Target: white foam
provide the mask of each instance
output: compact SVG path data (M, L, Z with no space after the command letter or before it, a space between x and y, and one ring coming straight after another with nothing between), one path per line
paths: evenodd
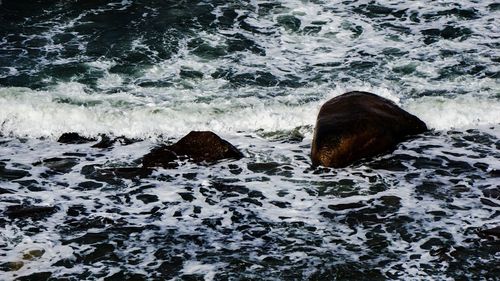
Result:
M0 88L0 121L2 133L17 136L44 137L56 137L62 133L75 131L89 136L104 133L134 137L151 137L163 134L171 136L180 136L192 130L209 130L232 134L239 132L290 130L296 127L314 125L319 106L331 98L351 90L361 90L373 92L394 101L422 119L432 128L442 130L453 128L468 128L481 125L497 124L500 119L500 102L483 96L466 95L457 97L426 97L401 101L401 97L385 87L374 87L364 84L337 87L330 89L325 85L314 88L290 89L289 93L277 98L270 99L265 97L265 93L275 90L264 88L241 88L236 93L223 90L215 80L212 88L195 90L183 89L136 89L132 92L121 92L114 94L86 93L90 90L80 83L65 83L46 91L36 91L24 88Z
M455 128L469 128L487 125L495 125L500 123L500 101L472 95L465 95L451 98L441 97L425 97L409 101L405 108L412 113L418 116L432 128L440 130Z
M7 70L5 74L0 74L0 78L4 78L10 76L14 76L18 74L19 72L16 68L12 67L4 67L0 68L1 70L2 68Z
M209 281L213 280L217 271L216 272L217 267L213 264L203 264L197 261L186 261L182 270L183 274L202 274L204 275L204 279L205 281Z

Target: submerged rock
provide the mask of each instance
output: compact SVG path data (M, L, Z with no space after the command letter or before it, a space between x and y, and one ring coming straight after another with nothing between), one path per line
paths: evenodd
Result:
M156 167L173 168L177 167L176 160L183 156L196 163L206 162L211 163L219 160L231 158L238 159L242 158L243 154L234 146L214 133L209 131L192 131L173 145L159 147L154 149L143 157L143 167Z
M318 116L312 146L311 156L313 165L320 165L330 167L345 167L360 159L374 156L388 151L409 136L421 133L427 130L425 123L415 116L403 110L391 101L371 93L354 91L331 99L322 106Z

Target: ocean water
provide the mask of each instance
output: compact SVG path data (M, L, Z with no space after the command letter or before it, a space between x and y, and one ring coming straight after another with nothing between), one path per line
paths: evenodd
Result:
M3 0L0 4L0 280L500 280L500 240L482 232L500 225L500 5L495 1L385 1L303 1L291 0L271 1L49 0L45 1ZM339 169L313 168L309 156L314 123L320 106L329 99L351 90L364 90L386 97L426 122L431 131L400 144L395 151ZM211 166L181 162L179 169L159 169L147 176L135 174L142 156L161 143L175 141L192 130L212 130L244 152L244 159L221 161ZM91 147L96 143L62 144L56 140L67 131L91 138L125 137L108 149ZM38 208L36 214L15 215L14 208L19 205Z

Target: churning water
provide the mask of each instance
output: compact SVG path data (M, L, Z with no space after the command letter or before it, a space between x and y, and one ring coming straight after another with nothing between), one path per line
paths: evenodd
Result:
M42 1L4 0L0 7L0 257L0 279L5 280L283 280L500 280L500 250L498 240L480 231L500 225L500 71L500 5L494 1L348 1L277 1L57 0ZM366 90L391 99L426 122L433 130L400 145L394 152L341 169L312 168L309 154L313 128L319 107L329 99L350 90ZM213 130L242 150L246 158L207 166L184 163L176 170L157 169L151 176L139 177L115 168L140 167L139 159L158 143L174 141L192 130ZM88 137L106 135L137 140L119 142L107 149L92 148L92 144L61 144L55 141L63 132L75 132ZM36 215L21 215L13 210L20 205L39 208Z

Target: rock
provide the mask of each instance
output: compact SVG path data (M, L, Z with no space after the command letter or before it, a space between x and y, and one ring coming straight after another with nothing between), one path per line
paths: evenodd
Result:
M113 146L117 142L122 145L129 145L134 143L140 141L139 139L130 139L124 136L117 137L112 139L109 136L105 135L100 135L100 140L95 144L91 146L94 148L109 148Z
M171 168L175 168L179 165L174 161L178 159L175 153L169 149L169 146L162 146L153 149L147 154L142 158L143 167L160 167L168 169Z
M116 139L111 139L109 136L105 135L100 135L100 140L95 144L91 146L94 148L110 148L116 141Z
M154 149L143 157L143 167L156 167L173 168L177 167L176 160L183 156L196 163L206 162L211 163L219 160L231 158L238 159L242 158L243 154L238 149L228 142L222 139L214 133L209 131L192 131L173 145L159 147Z
M228 142L222 139L214 133L209 131L191 131L190 133L171 146L171 150L178 155L185 155L195 162L212 162L224 159L231 158L239 159L243 157L243 155L238 149Z
M58 141L59 143L72 144L80 144L96 141L96 139L84 137L75 132L71 132L69 133L64 133L59 137Z
M313 139L311 155L313 165L320 165L330 167L345 167L360 159L374 156L391 150L400 142L404 140L409 136L428 131L425 123L413 115L405 111L389 100L370 93L354 91L334 98L325 103L321 108L318 116Z

